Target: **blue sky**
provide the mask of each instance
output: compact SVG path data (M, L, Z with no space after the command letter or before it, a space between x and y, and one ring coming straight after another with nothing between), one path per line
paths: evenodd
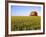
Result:
M29 16L32 11L37 11L39 16L41 15L41 7L39 6L18 6L12 5L11 8L11 15L14 16Z

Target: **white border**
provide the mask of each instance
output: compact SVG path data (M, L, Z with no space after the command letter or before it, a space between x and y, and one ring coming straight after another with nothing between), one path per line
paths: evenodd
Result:
M30 33L34 33L43 32L43 5L31 4L26 4L14 3L8 3L8 14L9 12L8 17L8 34L19 34ZM24 31L12 31L11 33L11 5L23 6L40 6L41 8L41 30L36 30Z

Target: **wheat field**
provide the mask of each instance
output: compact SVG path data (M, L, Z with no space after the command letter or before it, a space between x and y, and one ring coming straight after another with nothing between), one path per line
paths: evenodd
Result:
M32 30L39 30L41 27L41 17L39 16L11 16L11 31L19 31Z

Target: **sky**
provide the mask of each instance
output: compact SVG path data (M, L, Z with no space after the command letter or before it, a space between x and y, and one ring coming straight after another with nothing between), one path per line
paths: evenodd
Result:
M29 16L32 11L36 11L38 14L39 17L41 14L41 7L39 6L18 6L12 5L11 8L11 16Z

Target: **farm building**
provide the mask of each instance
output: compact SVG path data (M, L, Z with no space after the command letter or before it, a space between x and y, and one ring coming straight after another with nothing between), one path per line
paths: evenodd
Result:
M38 16L38 13L36 11L32 11L30 15L31 16Z

